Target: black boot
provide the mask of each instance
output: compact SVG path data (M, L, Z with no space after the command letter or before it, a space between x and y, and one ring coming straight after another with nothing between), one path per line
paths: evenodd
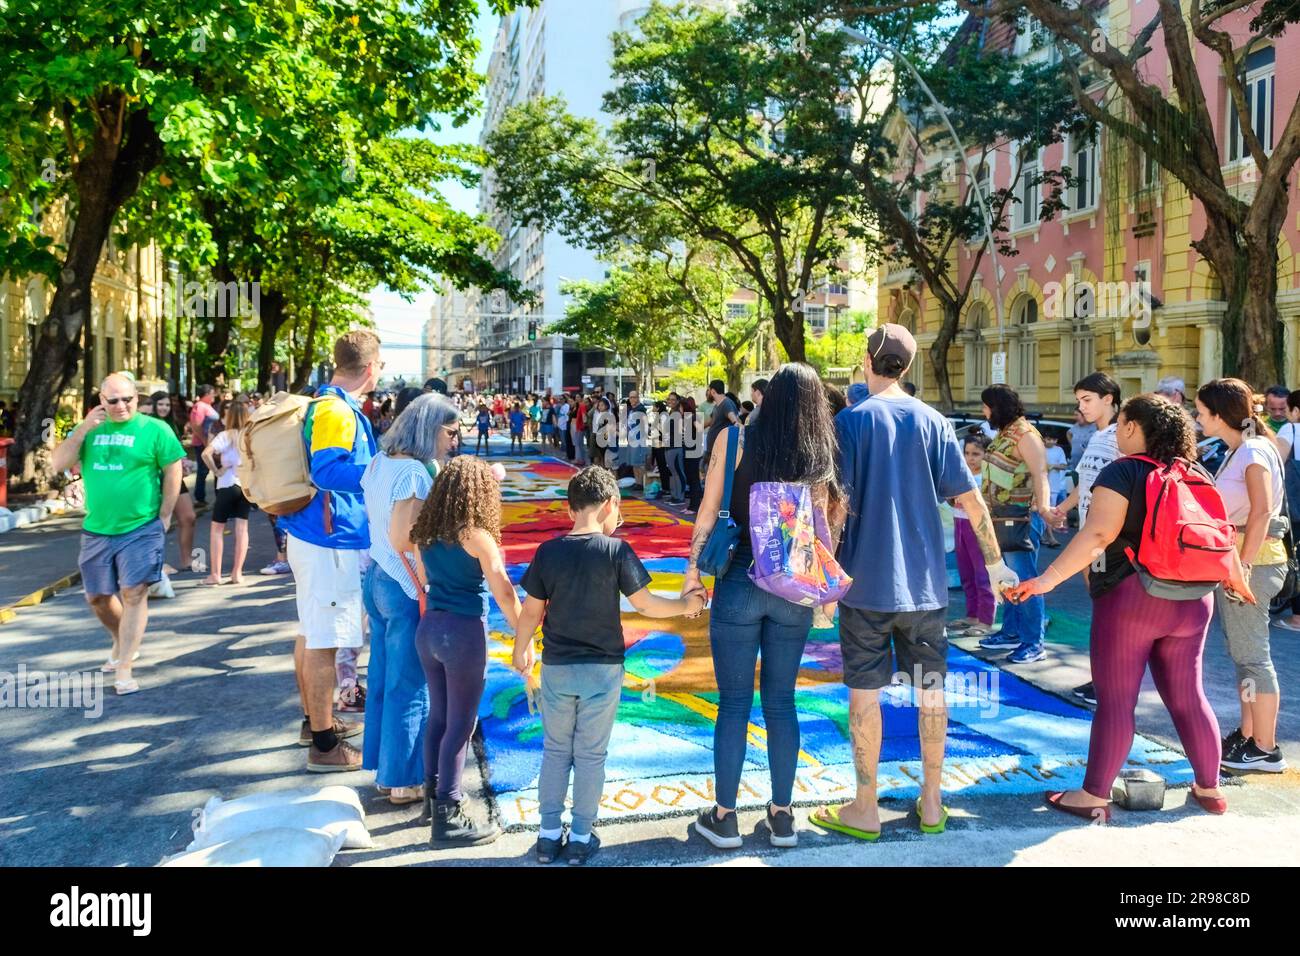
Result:
M431 824L434 817L434 809L436 800L437 778L436 774L426 779L425 786L426 793L422 812L417 822L420 824Z
M463 801L435 800L430 846L436 849L458 846L472 846L494 842L500 834L499 828L493 823L478 825L465 813Z

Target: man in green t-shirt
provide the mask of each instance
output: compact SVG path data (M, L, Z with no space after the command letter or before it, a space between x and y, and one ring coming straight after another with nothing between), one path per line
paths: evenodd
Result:
M59 472L80 464L85 492L86 511L79 562L87 600L112 639L112 651L103 671L116 672L115 689L119 695L139 690L131 669L147 625L147 591L161 578L165 538L180 489L184 451L171 428L162 420L138 414L135 383L127 375L111 374L100 385L100 402L53 452L52 467Z

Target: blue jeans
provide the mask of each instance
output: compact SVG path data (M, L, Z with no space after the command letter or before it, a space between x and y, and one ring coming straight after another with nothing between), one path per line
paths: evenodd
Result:
M1042 646L1045 633L1045 602L1042 595L1036 595L1020 604L1004 603L1002 634L1019 639L1022 646ZM1030 522L1030 538L1033 545L1033 551L1008 552L1003 556L1006 563L1023 581L1038 575L1037 561L1045 525L1040 515L1033 513Z
M415 634L419 619L418 602L407 595L398 583L373 561L364 577L363 600L369 618L371 651L363 746L363 769L376 770L376 782L383 787L413 787L425 782L423 743L429 708L428 688L416 649Z
M539 703L544 735L543 756L539 775L538 792L542 830L559 830L571 771L573 778L572 811L572 832L582 836L589 833L596 818L603 789L607 751L622 691L624 669L622 664L578 663L562 665L542 665Z
M800 743L800 730L794 702L795 687L803 652L812 623L813 608L796 605L758 588L748 577L749 555L742 555L717 582L710 620L710 641L719 697L714 739L716 801L721 808L734 810L746 753L748 729L754 702L754 675L756 660L761 657L760 698L766 732L772 802L780 807L790 805Z

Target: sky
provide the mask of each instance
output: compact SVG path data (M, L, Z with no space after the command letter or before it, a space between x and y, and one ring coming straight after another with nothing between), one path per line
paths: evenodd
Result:
M419 344L422 338L422 330L436 295L431 291L424 291L409 302L383 286L372 289L370 299L376 330L384 343ZM423 362L422 353L419 349L384 348L382 352L386 376L401 376L409 380L422 379ZM497 16L480 0L476 33L481 46L475 69L485 74L497 28ZM448 122L442 130L424 132L424 137L441 144L465 143L477 144L483 120L477 116L464 126L453 129ZM471 214L477 211L477 190L449 182L442 186L441 192L452 207Z

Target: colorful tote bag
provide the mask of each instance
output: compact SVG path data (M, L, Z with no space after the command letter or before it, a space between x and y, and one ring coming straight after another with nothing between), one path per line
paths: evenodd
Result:
M814 504L812 489L808 485L780 482L756 482L751 487L749 500L751 541L754 559L748 574L757 586L792 603L807 606L816 606L838 601L853 583L833 556L825 514Z

